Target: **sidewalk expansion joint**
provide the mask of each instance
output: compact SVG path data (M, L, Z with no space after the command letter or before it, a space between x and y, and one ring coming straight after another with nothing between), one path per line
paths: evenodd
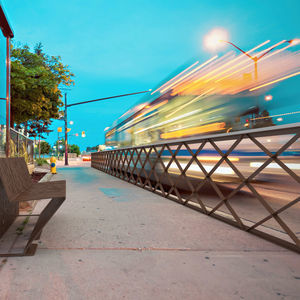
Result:
M142 247L144 248L136 247L39 247L40 250L79 250L102 251L141 251L139 252L146 251L154 251L187 252L204 252L227 253L281 253L294 253L292 252L284 249L274 250L241 250L237 251L233 250L215 250L211 249L189 248L168 248L146 247Z

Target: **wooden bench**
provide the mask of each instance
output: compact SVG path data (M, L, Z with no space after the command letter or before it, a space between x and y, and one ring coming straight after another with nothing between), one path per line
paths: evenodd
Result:
M20 202L26 201L47 199L51 199L38 215L34 215L36 220L33 224L31 232L28 236L22 254L11 251L5 251L9 253L3 253L0 248L0 256L23 255L32 255L35 251L37 245L32 243L34 240L39 239L42 229L55 213L64 201L66 197L66 181L53 181L38 183L33 182L30 175L24 158L0 158L0 202L3 204L0 206L2 219L8 214L10 218L15 219L16 215L12 216ZM9 230L8 229L1 239L2 244L0 247L3 246L3 239L7 235ZM16 234L15 228L13 232L12 229L9 235ZM4 221L0 220L2 222L1 227L3 225ZM9 208L12 204L14 208ZM12 236L7 239L12 239Z

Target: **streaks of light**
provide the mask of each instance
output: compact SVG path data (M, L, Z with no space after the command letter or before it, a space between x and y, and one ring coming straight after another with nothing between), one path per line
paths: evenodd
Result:
M286 76L285 76L275 80L269 82L255 87L250 89L249 90L249 91L253 91L264 87L270 85L284 80L295 76L300 75L300 72L297 72L290 75Z
M253 62L249 62L247 65L233 72L222 77L215 81L217 83L237 73L238 73L243 70L253 65ZM289 45L281 49L277 50L272 53L267 55L258 61L260 62L264 61L266 59L270 58L270 57L283 51L292 46L293 45ZM262 51L257 55L262 54L264 53L262 52L268 51L266 50L264 51ZM271 47L269 48L271 48L275 46L275 45Z
M168 100L165 100L157 104L152 106L148 105L144 108L148 108L146 110L134 118L135 120L154 110L162 106L168 102Z
M208 90L202 94L196 97L190 101L180 106L180 107L173 111L165 117L167 117L168 118L180 110L181 110L187 106L197 101L201 98L204 98L207 94L213 90L213 88L212 88Z
M245 58L245 54L240 54L240 55L231 60L224 64L205 74L193 82L186 85L177 92L181 92L189 90L191 90L189 91L195 90L201 86L202 85L210 81L215 78L219 77L220 75L225 73L237 67L238 65L243 64L248 61ZM248 54L252 53L254 51L270 42L270 40L268 40L245 52ZM226 69L220 73L219 72L228 66L232 65L234 63L239 62L237 61L242 60L241 62L230 67ZM218 73L217 74L211 77L210 76L214 74L216 73ZM207 78L204 82L200 82L206 78ZM263 51L268 51L269 48L265 50Z
M174 121L176 121L185 117L187 117L197 113L201 111L201 109L196 109L198 110L195 110L191 112L181 115L172 119L164 121L160 123L150 126L146 128L144 128L134 133L135 134L137 134L144 131L157 127L170 123Z
M182 129L175 131L166 133L162 133L160 137L163 139L170 139L175 138L182 137L199 134L218 131L224 130L226 125L225 122L216 122L218 123L214 123L200 126L184 129Z
M252 120L264 119L268 118L277 117L289 115L298 114L300 113L300 111L294 111L296 112L291 112L287 113L279 114L268 116L253 118L249 119Z
M285 164L288 168L296 170L300 170L300 164L294 163L285 163ZM270 163L266 168L282 169L283 168L276 163ZM257 168L264 164L260 162L251 162L250 165L250 167Z
M228 68L221 72L217 74L212 77L207 79L205 82L207 82L216 78L225 73L226 73L231 70L244 63L245 63L245 60L242 61L236 64L229 68ZM245 53L249 54L261 47L270 42L270 40L268 40L262 43L250 50ZM230 61L226 64L222 67L224 68L226 65L234 63L235 60L231 60L233 61ZM238 60L238 58L244 58L245 56L245 54L242 54L235 59ZM268 51L271 47L267 49L264 51ZM216 72L215 70L214 73ZM276 44L275 46L277 46Z
M171 83L171 84L160 91L162 93L169 89L175 85L179 82L186 78L188 76L200 69L214 60L218 57L217 55L213 57L205 62L188 73L186 74L182 77L176 80L175 82Z
M187 71L193 67L200 62L198 61L195 62L195 63L190 66L174 77L172 78L161 86L151 93L151 95L158 91L164 87L169 83L173 81L175 79L179 77Z

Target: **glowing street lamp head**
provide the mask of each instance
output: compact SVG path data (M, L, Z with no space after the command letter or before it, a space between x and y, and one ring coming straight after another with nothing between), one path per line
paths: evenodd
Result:
M271 95L266 95L265 97L265 101L271 101L273 98L273 96Z
M225 30L220 28L216 28L209 32L204 38L204 44L206 48L211 50L215 50L218 48L222 47L223 41L228 41L228 34Z
M293 39L286 42L288 42L292 45L294 45L292 46L296 45L300 43L300 39L299 38L295 38Z

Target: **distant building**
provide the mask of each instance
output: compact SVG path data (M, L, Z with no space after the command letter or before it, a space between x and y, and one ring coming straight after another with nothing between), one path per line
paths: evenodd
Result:
M0 156L9 156L10 126L10 39L14 37L13 32L6 17L3 7L0 2L0 29L1 27L0 36Z
M106 150L107 147L104 143L103 145L99 145L98 147L98 151L102 151Z

